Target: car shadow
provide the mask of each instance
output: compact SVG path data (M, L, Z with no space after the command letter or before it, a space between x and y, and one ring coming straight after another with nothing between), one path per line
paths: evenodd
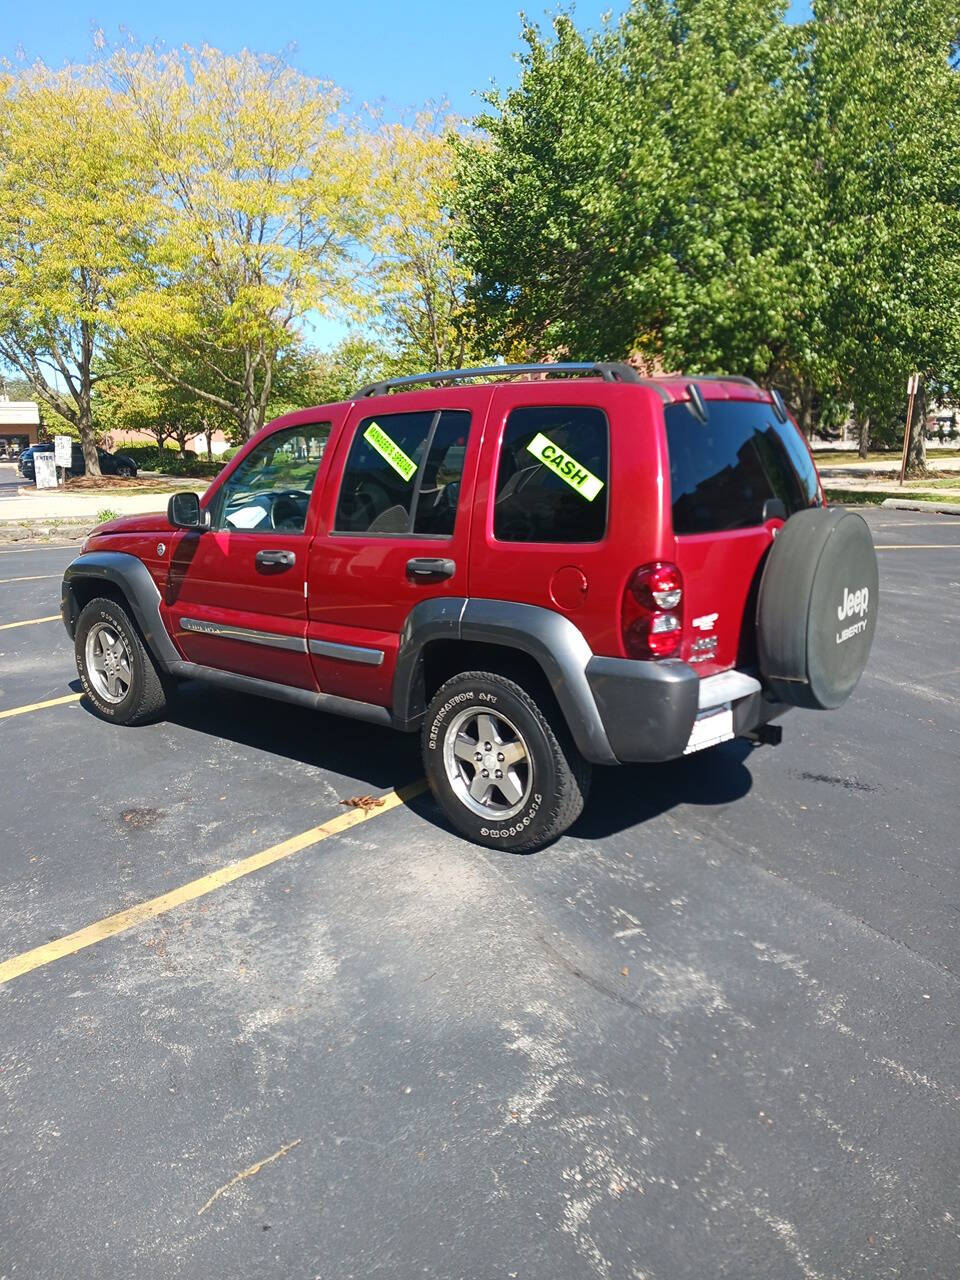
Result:
M199 681L187 681L179 686L166 712L166 722L357 780L357 785L379 791L407 786L423 777L418 735L397 732L384 727L227 690ZM698 754L662 764L596 767L586 808L568 834L584 840L598 840L644 824L683 804L700 808L727 805L750 793L753 777L745 763L754 748L742 739ZM430 823L459 837L427 792L407 802L411 809ZM69 684L75 692L83 691L78 679ZM93 714L83 697L80 704Z
M747 795L752 787L752 776L745 762L755 748L742 739L666 763L594 768L590 794L584 812L570 830L570 835L583 839L600 839L648 822L679 806L712 807L729 804Z
M224 689L199 681L188 681L178 687L165 715L167 722L354 779L376 790L404 786L422 776L418 737L360 721Z

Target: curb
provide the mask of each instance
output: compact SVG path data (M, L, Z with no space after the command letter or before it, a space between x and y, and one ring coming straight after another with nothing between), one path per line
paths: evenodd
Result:
M895 498L887 498L879 505L883 508L897 510L920 512L931 512L949 515L960 516L960 504L954 503L921 502Z
M52 540L63 542L82 540L97 524L95 517L87 519L77 519L61 520L45 518L36 518L28 520L0 520L0 543L19 542L34 542Z

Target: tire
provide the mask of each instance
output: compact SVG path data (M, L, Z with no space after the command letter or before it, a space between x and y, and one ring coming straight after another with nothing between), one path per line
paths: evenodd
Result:
M109 598L96 598L88 603L79 614L75 635L75 654L78 672L86 697L98 716L113 723L125 725L145 724L160 717L167 706L167 688L132 619L123 606ZM114 655L120 655L120 661L105 656L106 648Z
M433 796L453 826L473 843L523 854L542 847L562 835L582 812L589 789L591 767L578 752L560 715L554 710L546 711L514 681L492 672L472 671L455 675L440 688L428 707L422 735L424 768ZM504 780L502 784L495 778L499 767Z
M757 634L759 665L765 682L779 700L789 705L811 709L836 709L850 696L866 666L876 626L878 601L878 566L873 540L863 518L841 508L808 509L791 516L777 535L763 571L757 604Z
M133 478L137 473L130 467L126 465L122 465L118 467L117 474L119 478Z

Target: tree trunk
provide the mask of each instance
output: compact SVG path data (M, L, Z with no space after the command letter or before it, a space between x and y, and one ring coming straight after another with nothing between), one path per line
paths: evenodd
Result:
M206 455L208 463L213 461L212 444L212 430L207 420L205 418L203 424L203 429L206 445Z
M813 424L813 387L805 381L800 388L799 425L805 438L809 441L811 437Z
M864 415L858 422L858 453L860 458L867 459L869 449L870 427L870 420L869 415Z
M85 471L88 476L101 477L101 472L92 419L91 407L88 399L85 404L81 404L77 422L85 465Z
M79 381L77 401L78 409L77 422L85 464L85 471L88 476L100 477L101 473L94 430L92 408L92 365L94 349L94 334L92 325L86 321L80 321L80 348L78 365Z
M906 476L913 479L926 477L927 472L925 433L927 410L927 401L924 383L922 378L915 399L910 438L907 454Z

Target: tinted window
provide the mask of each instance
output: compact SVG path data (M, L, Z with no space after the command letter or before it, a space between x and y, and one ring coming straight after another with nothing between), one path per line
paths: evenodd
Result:
M336 531L376 534L415 534L449 536L453 533L470 418L466 411L380 414L361 421L356 430L344 472L335 519Z
M517 542L588 542L601 540L606 532L609 436L605 416L599 409L578 407L530 406L512 410L505 428L498 471L493 532L497 540Z
M674 533L685 534L737 529L761 524L764 503L773 497L782 500L788 514L819 503L816 472L792 423L780 424L768 404L732 401L707 401L708 421L704 426L684 404L670 405L664 410L669 450Z
M441 415L428 451L422 475L415 510L414 533L453 535L470 418L469 413L445 411Z
M212 519L213 527L241 532L266 531L303 532L315 477L330 434L330 424L317 424L278 430L260 442L227 478L217 493Z

